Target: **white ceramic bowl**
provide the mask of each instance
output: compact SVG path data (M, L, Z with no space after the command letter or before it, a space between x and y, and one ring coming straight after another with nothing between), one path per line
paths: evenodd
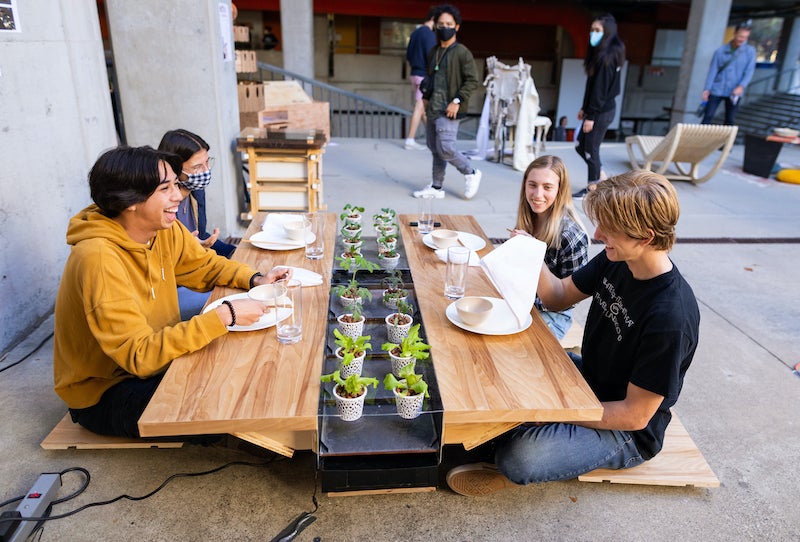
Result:
M301 241L305 241L305 233L310 226L309 221L299 219L297 220L291 220L284 223L284 229L288 238L294 240Z
M774 133L781 137L796 137L800 135L800 131L793 129L787 128L774 128Z
M478 326L485 322L492 312L493 306L492 302L486 299L479 297L474 297L468 296L460 299L455 302L456 310L461 321L465 324L472 326Z
M281 288L281 294L283 289L280 285L270 284L263 284L253 288L248 291L248 297L253 300L270 305L275 305L275 300L276 288Z
M444 249L458 244L458 232L456 231L444 229L433 230L431 234L433 242L439 249Z

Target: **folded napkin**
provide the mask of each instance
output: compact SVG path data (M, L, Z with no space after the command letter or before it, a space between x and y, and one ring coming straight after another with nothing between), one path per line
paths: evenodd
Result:
M262 231L269 231L277 233L281 236L285 236L285 231L283 227L286 222L298 221L304 218L302 214L280 213L269 213L266 218L262 226Z
M321 285L323 282L323 277L317 273L303 268L287 266L293 270L292 277L293 278L301 281L303 287Z
M480 266L480 259L475 251L471 250L468 265L471 266ZM439 259L446 263L447 261L447 249L436 249L435 253Z
M498 291L509 306L518 322L519 328L523 326L532 309L535 300L539 276L545 253L547 247L545 243L532 237L517 235L496 248L480 260L480 265Z

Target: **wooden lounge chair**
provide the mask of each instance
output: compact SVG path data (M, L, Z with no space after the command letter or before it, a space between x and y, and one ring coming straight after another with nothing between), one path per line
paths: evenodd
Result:
M666 136L628 136L625 140L630 161L634 170L644 169L661 174L671 180L685 180L697 184L707 181L715 174L725 161L734 143L738 129L738 126L690 124L677 123ZM721 151L713 167L701 177L698 166L708 157L721 147ZM643 158L640 162L636 155L636 147ZM667 170L672 164L677 172ZM654 166L654 162L661 164Z

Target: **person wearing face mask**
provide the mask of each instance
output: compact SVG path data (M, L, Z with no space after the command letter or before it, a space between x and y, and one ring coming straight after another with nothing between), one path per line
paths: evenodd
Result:
M434 19L438 45L427 54L427 81L423 90L423 100L426 110L426 143L433 155L432 182L424 188L413 192L415 198L430 196L439 199L445 196L443 188L446 167L449 163L465 176L464 199L471 199L477 193L481 179L481 171L472 167L469 160L456 146L459 122L466 115L471 94L478 88L477 70L472 53L455 39L461 23L460 11L452 5L444 4L436 7Z
M180 206L178 218L189 230L198 237L202 246L212 249L220 255L230 258L237 246L219 240L219 229L215 228L213 233L207 233L207 226L205 189L211 181L212 171L214 158L209 156L210 145L198 135L183 129L166 131L159 145L158 150L169 152L176 154L184 161L181 173L182 190L185 197Z
M587 187L573 194L573 197L584 197L589 190L594 190L596 183L605 178L600 155L600 146L610 125L616 115L616 105L615 100L621 90L621 69L625 61L625 47L618 34L616 19L610 14L603 14L591 23L589 38L589 47L584 62L584 67L587 77L582 107L576 117L583 122L577 138L578 144L575 149L588 166Z

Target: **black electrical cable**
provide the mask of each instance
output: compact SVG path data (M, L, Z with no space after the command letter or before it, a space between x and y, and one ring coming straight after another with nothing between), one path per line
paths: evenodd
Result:
M124 499L135 501L140 501L148 498L159 492L174 479L184 477L194 477L207 475L216 473L229 467L238 465L258 467L264 467L270 465L275 459L274 457L267 461L262 463L256 463L244 461L233 461L212 469L206 471L190 473L177 473L170 476L154 490L142 496L136 497L124 494L108 500L89 503L71 511L60 514L35 517L23 517L20 521L33 521L42 522L66 518L78 513L89 508L111 504ZM87 475L87 479L84 484L84 486L71 495L53 502L51 505L73 498L83 492L89 484L89 474L87 470L79 467L67 469L62 472L80 471ZM20 518L10 519L0 519L0 523L15 520L19 520ZM20 500L25 497L20 497L15 500ZM6 502L14 502L14 500Z

